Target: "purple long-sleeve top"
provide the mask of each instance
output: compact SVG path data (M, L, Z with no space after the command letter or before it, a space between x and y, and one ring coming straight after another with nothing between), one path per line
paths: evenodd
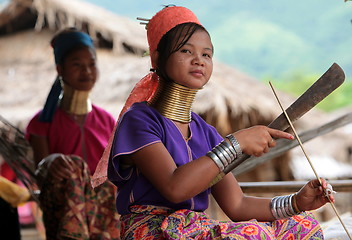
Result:
M148 106L145 101L141 103L135 103L124 115L120 121L116 131L109 162L108 177L118 188L116 203L119 214L130 214L129 207L133 205L151 205L168 207L176 210L181 209L188 209L198 211L203 211L208 208L210 188L200 193L192 198L177 204L171 202L164 198L158 191L143 175L135 166L124 168L119 165L120 156L131 154L145 147L159 142L163 143L173 158L177 166L183 165L204 155L223 140L223 139L213 126L209 125L199 116L192 112L192 120L190 124L191 138L187 141L184 139L178 127L169 119L161 115L153 108Z

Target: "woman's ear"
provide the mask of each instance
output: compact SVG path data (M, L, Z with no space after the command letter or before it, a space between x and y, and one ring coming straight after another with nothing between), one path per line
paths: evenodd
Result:
M62 76L63 70L61 65L59 64L56 65L56 71L57 69L58 76Z
M157 66L159 55L158 51L154 51L151 56L151 60L152 66L154 69L157 69L158 66Z

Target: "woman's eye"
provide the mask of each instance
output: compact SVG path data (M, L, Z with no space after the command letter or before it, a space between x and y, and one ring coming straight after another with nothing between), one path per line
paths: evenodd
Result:
M182 49L181 52L184 53L190 53L190 50L186 49Z

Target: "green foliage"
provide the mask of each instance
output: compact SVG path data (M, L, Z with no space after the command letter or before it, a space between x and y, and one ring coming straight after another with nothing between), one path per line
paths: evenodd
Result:
M298 97L304 93L320 76L312 74L313 75L308 75L298 71L293 73L284 80L273 79L271 78L266 78L264 81L266 82L271 81L276 88L281 90L294 96ZM345 80L345 82L338 88L321 102L317 106L317 108L326 112L330 112L340 108L352 105L352 80Z
M202 23L211 33L215 49L215 58L232 66L258 79L262 79L267 76L278 79L283 78L284 74L298 69L313 73L321 73L335 61L346 71L347 75L352 74L352 54L347 54L347 43L352 41L351 11L350 4L344 4L340 1L302 0L291 1L271 0L260 1L256 0L235 0L207 1L205 5L203 0L176 0L174 4L188 7L194 11ZM103 7L117 14L136 20L136 16L149 18L161 9L163 5L169 3L161 0L127 1L117 0L85 0Z
M215 50L215 57L236 67L248 74L255 76L269 76L278 77L289 69L299 68L302 65L314 67L309 63L314 61L315 54L314 47L308 45L301 37L289 30L271 22L264 21L259 18L252 18L246 14L235 14L227 19L227 24L216 28L212 33ZM255 29L255 31L247 31L250 29Z

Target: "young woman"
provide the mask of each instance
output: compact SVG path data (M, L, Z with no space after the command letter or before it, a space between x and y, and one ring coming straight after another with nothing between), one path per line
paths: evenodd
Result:
M117 209L121 216L121 239L310 239L323 239L322 231L318 223L310 213L304 211L319 208L329 201L323 190L328 185L324 179L321 187L318 180L309 181L298 193L271 199L245 196L233 174L228 174L214 186L209 187L213 179L230 163L244 153L258 157L277 144L273 139L279 138L294 139L291 134L261 126L256 126L230 134L224 138L219 135L215 128L204 122L198 115L191 111L192 103L197 92L209 81L213 68L212 58L214 50L209 34L191 11L183 7L169 6L157 13L147 24L147 32L152 66L154 70L139 82L130 95L117 126L110 154L108 169L108 177L118 187L117 202ZM221 208L232 221L223 222L211 219L203 212L208 208L209 194L212 194Z
M96 54L92 39L85 33L72 29L66 29L55 36L51 42L53 48L58 76L49 95L44 109L35 115L28 125L26 135L33 148L34 158L37 165L36 173L41 192L40 197L40 206L42 210L47 240L70 239L119 239L118 220L115 205L115 194L116 188L111 183L106 182L94 191L91 186L90 177L94 172L98 162L103 152L115 123L114 119L108 112L90 102L89 94L95 84L98 74Z

